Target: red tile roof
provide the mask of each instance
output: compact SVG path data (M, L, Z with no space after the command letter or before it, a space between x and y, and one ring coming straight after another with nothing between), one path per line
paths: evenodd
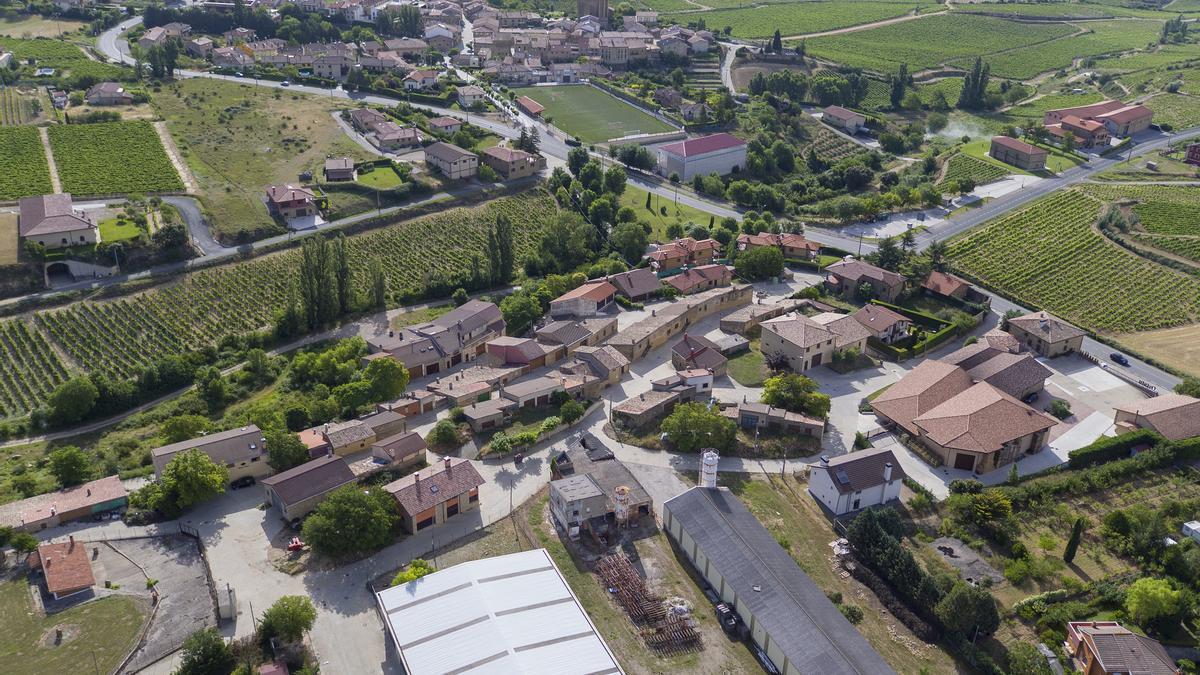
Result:
M964 287L970 286L965 280L951 274L940 272L935 270L930 272L928 276L922 283L922 287L936 293L946 296L951 296Z
M37 563L44 572L48 591L55 594L79 591L90 587L96 583L85 546L82 542L71 541L67 543L43 544L37 548Z
M527 112L532 115L536 115L540 114L545 110L544 106L527 96L521 96L516 99L517 104Z
M435 128L444 127L448 127L456 125L461 125L462 121L452 117L443 116L429 120L430 126Z
M412 516L454 498L482 485L485 481L469 460L458 458L448 458L449 467L445 462L438 462L431 466L404 477L385 486L385 490L394 496L405 513Z
M1153 115L1153 111L1145 106L1141 105L1131 105L1106 113L1094 116L1098 119L1103 120L1110 120L1117 124L1125 124L1137 120L1145 118L1151 118Z
M719 133L712 135L690 139L662 146L662 151L687 158L746 145L745 141L726 133Z
M586 283L560 296L553 301L554 302L583 298L597 302L603 302L617 292L616 287L606 281L593 282Z
M1049 154L1046 150L1022 141L1006 136L1001 136L992 137L992 144L1000 146L1004 148L1032 156Z

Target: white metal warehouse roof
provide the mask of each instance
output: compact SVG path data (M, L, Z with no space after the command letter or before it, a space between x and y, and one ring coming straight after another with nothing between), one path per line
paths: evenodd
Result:
M408 675L452 673L518 673L541 674L574 673L623 673L620 667L545 549L535 550L468 562L377 593L380 610Z

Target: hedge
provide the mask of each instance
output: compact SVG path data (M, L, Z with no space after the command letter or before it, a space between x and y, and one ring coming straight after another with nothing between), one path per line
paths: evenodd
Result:
M953 326L953 323L924 312L907 308L881 301L877 299L872 299L871 304L885 307L894 311L913 320L913 322L929 328L940 330L947 326Z
M1139 444L1157 445L1164 440L1162 436L1152 430L1140 429L1131 433L1127 433L1114 437L1102 437L1088 446L1069 452L1068 468L1079 469L1127 457L1131 449Z

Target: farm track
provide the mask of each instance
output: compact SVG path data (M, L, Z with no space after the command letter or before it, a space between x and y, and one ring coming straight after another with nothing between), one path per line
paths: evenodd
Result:
M901 23L918 19L946 14L948 10L939 11L923 14L913 14L837 29L807 34L787 36L782 37L783 40L797 40L820 37L852 33L897 23Z
M166 127L166 121L159 121L152 123L158 135L169 158L184 184L187 194L197 194L199 190L197 183L188 166L182 159L174 140Z
M45 155L48 162L50 178L54 193L62 193L62 188L57 167L50 143L47 127L39 127L38 131Z

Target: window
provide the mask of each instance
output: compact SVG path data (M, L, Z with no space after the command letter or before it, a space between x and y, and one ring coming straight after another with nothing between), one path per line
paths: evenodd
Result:
M470 493L468 501L472 503L478 502L479 498L477 491L473 491Z

